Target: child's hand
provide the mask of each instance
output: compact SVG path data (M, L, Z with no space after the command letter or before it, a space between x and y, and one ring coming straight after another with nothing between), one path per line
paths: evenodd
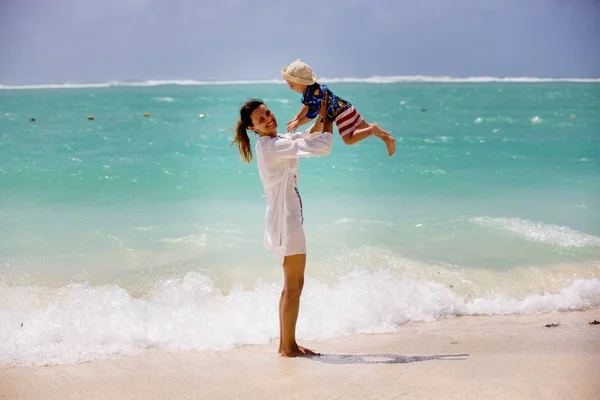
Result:
M295 132L298 127L298 122L299 122L296 118L292 120L290 120L287 124L287 129L289 133Z

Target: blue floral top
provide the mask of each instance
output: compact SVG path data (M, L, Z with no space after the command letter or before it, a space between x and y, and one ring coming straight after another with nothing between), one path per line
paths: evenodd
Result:
M327 92L328 97L326 113L329 121L333 122L339 115L350 107L352 104L335 95L330 91L326 85L320 85L319 83L315 83L307 87L301 98L301 102L309 107L308 111L306 116L311 119L317 117L321 102Z

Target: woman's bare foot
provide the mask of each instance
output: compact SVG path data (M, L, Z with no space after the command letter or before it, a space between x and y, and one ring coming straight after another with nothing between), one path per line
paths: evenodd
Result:
M282 357L286 357L293 358L291 357L313 356L320 356L320 353L318 353L310 349L300 346L297 345L293 348L288 350L284 349L278 354Z

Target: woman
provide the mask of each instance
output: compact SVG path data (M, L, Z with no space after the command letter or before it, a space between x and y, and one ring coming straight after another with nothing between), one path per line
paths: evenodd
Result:
M251 99L242 106L233 144L237 144L243 160L249 164L252 159L252 152L247 130L251 130L259 135L255 148L260 178L266 194L266 208L264 245L275 254L283 265L285 281L279 304L280 340L278 353L285 357L291 357L320 354L296 344L295 333L301 294L303 288L306 259L306 243L303 228L302 202L297 187L298 158L323 156L330 153L333 139L333 126L326 118L320 117L312 128L299 133L281 135L277 133L277 122L275 116L261 100ZM325 115L326 98L322 103L320 114Z

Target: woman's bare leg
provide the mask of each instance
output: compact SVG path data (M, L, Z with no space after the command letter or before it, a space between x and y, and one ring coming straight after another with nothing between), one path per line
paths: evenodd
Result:
M300 303L300 298L304 283L304 275L306 260L306 254L298 254L285 257L283 266L285 279L284 280L284 286L280 302L280 329L281 333L279 354L284 357L291 357L311 355L318 355L318 353L297 344L295 335Z
M282 354L283 342L283 329L282 308L284 291L283 290L280 296L279 307L278 312L279 310L279 322L280 330L278 354Z
M306 260L306 254L298 254L284 257L283 269L285 278L284 287L280 297L279 308L280 338L278 352L282 357L293 357L305 355L319 355L313 351L297 345L295 336L296 324L299 312L300 298L304 283L304 275ZM319 132L329 132L333 135L333 124L324 117L324 115L319 115L314 124L310 129L311 134ZM326 101L323 101L320 111L321 114L325 114L326 105Z

